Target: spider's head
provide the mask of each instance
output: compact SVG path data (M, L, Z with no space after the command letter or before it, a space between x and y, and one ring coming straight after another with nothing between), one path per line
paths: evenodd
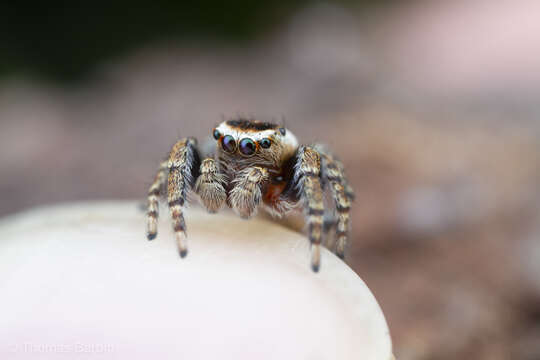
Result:
M283 127L272 123L256 121L256 120L237 119L224 121L213 130L213 136L217 143L217 150L228 159L233 159L243 164L264 165L279 167L294 154L298 146L298 143L294 135Z

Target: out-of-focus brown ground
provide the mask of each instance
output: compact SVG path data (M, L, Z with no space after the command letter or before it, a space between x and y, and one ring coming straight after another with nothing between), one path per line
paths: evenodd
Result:
M455 87L452 94L432 94L430 87L397 85L390 66L369 51L370 40L385 38L380 31L368 38L345 13L333 8L313 9L297 17L286 30L265 40L262 45L246 48L161 44L102 67L91 84L76 88L60 89L26 79L13 79L0 85L0 215L43 203L96 198L143 198L158 163L177 137L192 135L205 139L220 118L244 114L267 120L285 118L285 124L304 142L325 141L342 159L358 198L353 211L353 230L348 261L375 293L387 317L399 359L540 359L540 351L540 159L539 112L505 103L505 93L474 103L474 91L484 94L481 84L463 97ZM321 22L335 32L318 32ZM530 93L521 88L523 98Z

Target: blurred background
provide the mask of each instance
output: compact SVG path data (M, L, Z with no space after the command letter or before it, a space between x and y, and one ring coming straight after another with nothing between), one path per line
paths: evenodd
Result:
M386 314L398 359L540 359L540 2L532 0L409 1L247 1L134 1L103 2L1 3L0 16L0 216L38 205L75 200L122 198L143 199L158 164L178 137L192 135L204 139L223 117L253 116L262 120L282 120L304 142L325 142L341 156L357 194L348 264L368 283Z

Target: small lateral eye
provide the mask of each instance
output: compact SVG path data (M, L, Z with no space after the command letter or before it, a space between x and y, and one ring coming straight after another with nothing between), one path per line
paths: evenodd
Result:
M280 133L284 136L286 135L286 129L282 127L280 128L279 129Z
M259 143L262 148L269 148L271 145L271 140L267 138L263 138Z
M245 138L240 141L239 145L239 149L242 154L248 156L254 154L256 150L256 145L254 141L248 138Z
M236 150L236 143L234 139L231 135L225 135L222 139L222 145L223 149L227 152L232 153Z
M216 129L214 129L213 134L213 136L215 140L219 140L221 136L221 133Z

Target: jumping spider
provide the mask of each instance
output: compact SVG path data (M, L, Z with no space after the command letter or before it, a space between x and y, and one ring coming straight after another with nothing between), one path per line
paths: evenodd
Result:
M247 219L256 214L259 204L272 215L281 216L294 208L296 204L302 204L305 212L308 236L311 243L311 267L316 273L320 266L320 249L323 233L327 227L325 223L324 189L329 184L335 205L334 222L336 231L335 253L343 259L349 230L349 208L354 195L345 178L343 164L320 145L299 145L295 137L289 130L272 123L241 119L223 121L211 133L216 141L215 151L201 158L195 138L184 138L174 144L166 161L162 162L148 193L147 238L152 241L157 235L158 203L160 194L164 192L166 183L169 209L173 220L173 226L181 257L187 256L186 233L183 210L187 192L193 190L198 196L203 206L211 213L215 213L226 204L241 217Z

